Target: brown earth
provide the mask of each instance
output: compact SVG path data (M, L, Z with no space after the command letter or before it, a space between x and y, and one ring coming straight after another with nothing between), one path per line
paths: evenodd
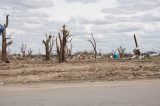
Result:
M58 81L62 82L71 81L91 81L104 80L108 81L121 80L145 79L154 79L152 78L160 79L160 58L153 58L155 59L135 60L111 60L107 59L103 60L98 60L97 62L82 60L74 61L70 61L65 63L49 62L34 60L12 60L10 64L0 64L0 84L19 83L40 82L51 81Z

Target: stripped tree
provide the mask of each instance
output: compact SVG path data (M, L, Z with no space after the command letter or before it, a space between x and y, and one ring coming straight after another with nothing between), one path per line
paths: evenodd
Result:
M54 39L54 35L53 37L50 33L49 36L46 32L46 40L43 40L43 43L45 47L45 51L46 51L45 57L47 61L51 59L51 55L53 48L55 40Z
M71 60L72 56L72 46L73 48L72 43L73 38L71 38L68 43L70 44L66 46L67 55Z
M58 33L58 38L56 38L57 53L59 62L66 62L66 49L67 45L66 45L68 41L68 38L72 36L71 34L70 36L70 32L67 30L65 25L63 25L63 29L59 31L61 31L61 33Z
M12 39L9 37L7 38L6 35L6 30L8 26L9 21L8 17L9 19L9 15L6 15L6 23L2 26L1 26L3 30L2 31L2 61L5 62L9 62L9 60L7 58L7 46L11 45L13 42L11 41L10 40L7 44L7 39L8 39Z
M93 48L95 61L97 58L97 42L99 41L96 41L92 33L91 34L92 39L90 40L88 40L91 44Z
M139 57L141 54L140 50L136 37L135 33L134 35L134 38L136 47L133 51L136 56Z
M122 48L121 45L118 49L118 51L121 59L122 57L123 59L124 55L126 48Z
M59 37L58 39L56 36L56 47L57 53L57 57L60 63L61 61L62 63L62 52L61 54L62 51L61 46L61 42L58 42ZM58 34L58 38L60 35L61 34ZM61 40L60 39L60 41L61 41Z
M22 53L22 58L25 58L26 56L26 51L27 47L25 43L22 43L20 49L21 55Z
M28 57L31 57L33 52L32 48L31 50L30 48L28 51Z

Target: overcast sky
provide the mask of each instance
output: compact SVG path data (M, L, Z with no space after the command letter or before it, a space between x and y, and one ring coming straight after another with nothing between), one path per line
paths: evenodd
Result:
M9 20L10 20L8 29L7 30L7 35L14 31L13 42L14 42L11 48L12 52L19 52L20 50L21 43L26 43L28 49L32 48L35 53L39 53L39 48L43 53L44 47L42 41L45 37L45 32L51 33L56 36L63 24L66 24L71 33L74 37L73 42L73 51L87 50L91 50L92 48L89 42L86 40L90 38L90 33L93 33L96 39L99 41L97 45L98 47L98 52L100 49L104 52L110 52L120 46L126 47L128 52L132 52L135 46L133 36L134 32L136 34L139 45L143 51L151 50L155 50L160 51L160 0L0 0L0 24L4 24L6 14L10 14Z

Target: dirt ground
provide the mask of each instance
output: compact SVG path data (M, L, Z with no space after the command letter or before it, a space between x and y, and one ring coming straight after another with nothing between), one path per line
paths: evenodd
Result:
M69 61L65 63L59 63L52 61L53 62L48 62L36 60L11 60L11 63L7 64L0 64L0 84L21 83L43 82L48 81L58 81L62 82L73 81L99 81L103 80L107 81L122 80L145 79L160 79L160 58L152 58L154 59L136 60L113 60L107 59L101 60L95 61L97 62L91 61L81 60Z

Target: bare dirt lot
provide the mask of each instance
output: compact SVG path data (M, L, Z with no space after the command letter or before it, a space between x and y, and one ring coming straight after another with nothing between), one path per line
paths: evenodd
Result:
M51 81L58 81L62 82L67 81L94 81L103 80L107 81L122 80L144 79L160 79L160 59L154 58L155 59L137 60L111 60L105 59L107 60L99 60L96 62L83 60L79 61L70 61L65 63L49 62L34 60L12 60L11 63L7 64L0 64L0 80L1 84L20 83L40 82Z

